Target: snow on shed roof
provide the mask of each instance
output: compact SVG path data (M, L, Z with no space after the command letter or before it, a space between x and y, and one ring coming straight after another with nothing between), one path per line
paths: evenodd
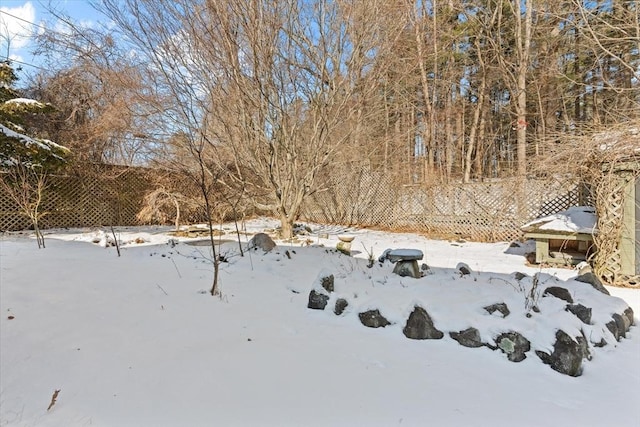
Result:
M522 227L525 232L535 232L552 231L570 234L575 233L582 233L595 234L597 231L596 225L597 221L597 216L595 212L595 208L588 206L576 206L560 212L533 220Z

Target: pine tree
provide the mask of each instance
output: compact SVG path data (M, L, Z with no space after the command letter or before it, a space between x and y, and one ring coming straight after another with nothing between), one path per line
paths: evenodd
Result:
M30 135L29 128L29 119L39 114L45 114L54 110L50 104L45 104L35 100L20 97L20 92L14 87L18 79L10 61L1 61L0 66L0 167L9 167L19 164L29 167L37 166L49 170L58 168L65 163L65 158L69 153L68 149L49 140Z

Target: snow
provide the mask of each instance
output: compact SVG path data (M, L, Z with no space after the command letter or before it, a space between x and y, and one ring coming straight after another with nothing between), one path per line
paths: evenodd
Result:
M47 139L38 139L32 138L28 136L14 131L4 125L0 124L0 133L4 134L8 137L18 139L22 142L27 146L36 145L40 149L46 150L50 151L52 147L65 151L69 151L67 148Z
M640 336L635 325L622 341L592 350L593 359L584 363L584 374L576 378L559 374L540 362L532 350L521 363L510 362L499 350L463 348L446 334L442 340L409 340L401 333L405 320L416 304L425 307L437 327L447 331L475 326L487 342L507 328L516 328L532 342L532 349L551 349L555 324L571 334L583 327L595 337L608 333L596 326L627 305L640 314L640 289L609 288L611 298L573 280L575 270L527 267L523 255L534 248L531 242L514 247L506 243L488 244L429 240L418 235L309 224L313 232L295 244L279 241L273 252L251 251L239 257L237 242L222 243L221 251L229 261L220 265L221 299L208 295L212 276L207 247L189 245L189 239L170 236L168 227L115 228L122 256L111 245L111 230L56 230L47 232L47 249L41 250L27 234L5 234L0 240L0 426L214 426L392 426L444 426L637 425L640 418ZM592 329L564 311L564 302L552 297L539 300L542 313L526 318L523 293L537 272L542 286L556 285L568 288L575 301L594 308ZM368 251L377 256L388 248L421 250L430 269L425 277L419 279L396 277L389 262L367 268ZM335 275L335 288L326 311L306 309L309 292L326 273ZM357 313L369 308L378 308L393 325L372 330L360 324ZM244 223L242 234L244 245L255 233L276 227L276 221L263 218ZM338 236L347 232L354 237L351 257L335 252ZM507 318L487 314L481 307L504 301L512 312ZM330 308L340 296L351 304L337 317ZM454 268L464 262L473 272L463 276ZM227 223L223 240L232 239L233 227ZM61 390L53 407L47 411L54 390ZM517 271L529 275L518 282L512 274Z
M597 232L596 227L597 217L595 212L595 208L587 206L576 206L564 211L554 214L536 219L528 223L523 227L526 231L539 230L543 230L573 233L584 233L591 234Z
M14 98L9 100L5 101L5 103L10 104L12 103L17 104L25 104L39 107L40 108L44 108L45 106L46 105L36 100L27 98Z

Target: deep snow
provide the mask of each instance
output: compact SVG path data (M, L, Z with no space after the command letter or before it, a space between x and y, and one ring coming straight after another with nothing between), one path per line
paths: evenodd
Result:
M524 255L532 246L513 248L507 243L486 244L429 240L420 236L312 225L313 234L296 243L280 243L269 255L254 250L240 258L237 243L223 243L222 250L229 262L221 264L221 300L208 295L212 275L206 247L187 245L187 239L167 235L168 228L117 228L123 256L107 245L109 233L93 230L68 230L47 233L47 249L38 250L35 241L21 234L4 235L0 240L0 426L358 426L455 426L640 425L640 336L635 325L622 341L592 350L593 359L584 363L584 375L575 378L559 374L540 362L532 350L523 362L513 363L497 350L463 348L447 335L441 340L409 340L401 333L405 319L415 304L424 305L437 326L447 331L476 325L487 340L506 327L518 326L537 349L550 349L555 325L574 332L583 326L553 298L540 299L542 313L526 318L523 293L512 273L540 274L543 283L565 285L577 301L594 304L594 324L627 305L640 314L640 289L608 288L618 299L591 292L591 287L568 279L577 274L571 270L526 267ZM420 280L392 275L392 264L366 268L369 254L376 258L387 248L421 249L431 270ZM322 270L335 274L336 295L349 299L350 305L342 316L306 308L309 291ZM361 325L356 314L368 307L379 308L395 325L372 330ZM481 306L504 300L513 313L506 319L485 314ZM335 252L339 234L355 235L352 258ZM276 225L270 219L247 222L244 243L254 233ZM474 271L463 277L454 268L462 261ZM47 412L54 390L60 390L55 405ZM594 326L589 334L607 334Z

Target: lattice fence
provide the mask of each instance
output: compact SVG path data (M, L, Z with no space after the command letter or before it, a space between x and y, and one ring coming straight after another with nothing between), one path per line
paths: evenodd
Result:
M513 181L445 185L429 187L407 186L395 186L383 176L363 173L357 179L342 182L332 190L319 193L306 203L302 219L320 223L334 223L418 231L437 236L455 236L478 241L508 241L520 238L522 234L520 227L529 220L560 211L584 202L584 193L575 183L555 181L528 181L524 188L516 187ZM116 174L94 174L88 177L68 176L52 176L42 208L47 214L42 221L42 228L63 227L86 227L112 225L140 225L136 215L141 209L144 196L153 186L149 171L131 168ZM30 228L30 223L8 196L0 192L0 230L18 230Z
M150 187L146 174L136 169L130 169L111 176L48 176L48 184L40 210L47 213L41 221L41 228L64 227L85 227L111 225L138 225L136 215L141 207L142 199ZM7 194L0 192L0 230L7 231L28 229L31 225L27 217L22 214L19 208Z
M486 183L457 184L428 187L393 187L384 176L362 174L358 179L339 185L336 191L319 193L305 206L305 219L316 222L349 224L365 226L376 226L391 229L411 229L434 235L455 236L478 241L510 241L522 237L521 226L532 219L564 210L570 207L586 203L586 193L577 183L556 181L527 181L524 187L517 186L514 180Z

